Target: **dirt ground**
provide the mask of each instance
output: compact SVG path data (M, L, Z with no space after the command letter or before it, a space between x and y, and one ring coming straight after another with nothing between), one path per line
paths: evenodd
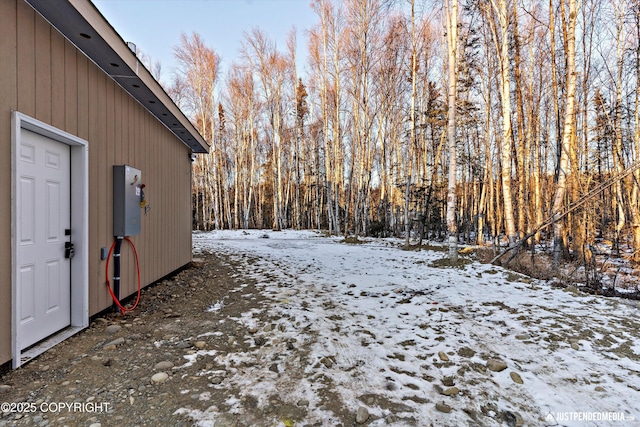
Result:
M260 262L244 255L231 256L202 252L194 266L143 290L139 307L125 317L111 311L92 320L89 328L72 337L16 370L0 372L0 427L25 426L191 426L197 422L193 415L215 412L214 417L205 416L203 425L215 427L268 426L353 426L369 424L358 420L357 407L347 408L327 376L304 368L320 363L329 368L334 363L326 356L318 362L311 357L312 331L299 332L301 327L288 317L269 317L276 311L268 309L277 302L247 274L247 266ZM309 400L286 401L276 392L261 397L260 405L255 396L242 392L242 384L230 380L234 373L262 372L252 381L260 382L265 371L267 375L281 376L295 385L305 376L322 383L316 404L333 415L330 421L302 424L294 420L305 420L312 409ZM383 407L391 414L402 413L406 408L367 389L361 391L360 401ZM627 347L619 347L621 357L638 357ZM498 419L484 417L489 421L476 425L501 425ZM506 425L523 425L514 415L513 420L505 419ZM453 327L455 320L452 316L444 324ZM386 420L370 417L369 421L381 422ZM634 323L624 329L635 331ZM242 318L243 314L249 314L251 321ZM406 425L418 425L407 420ZM441 305L440 312L448 311Z
M261 342L253 330L248 330L240 323L221 319L251 310L255 313L267 313L262 308L267 301L253 286L251 280L241 276L233 262L210 254L202 254L202 265L184 270L173 277L143 290L140 303L133 313L123 317L118 313L110 313L91 320L90 327L14 371L0 372L0 403L5 402L0 413L0 427L19 426L189 426L194 421L186 415L174 414L180 407L204 411L214 405L224 414L230 394L221 385L225 377L224 369L196 360L189 367L188 356L208 349L219 355L250 351L272 343ZM242 402L246 414L241 422L230 415L216 418L215 426L256 425L274 425L273 420L304 417L305 407L294 402L279 402L275 395L266 415L251 402ZM277 319L263 318L264 324L278 326ZM344 425L353 424L353 415L345 414ZM332 408L329 399L326 404L334 413L341 414L340 407ZM225 301L217 307L209 307L214 301ZM233 292L238 288L241 277L243 292ZM217 374L201 375L203 370L209 373L217 370ZM296 348L295 352L304 353L304 348Z

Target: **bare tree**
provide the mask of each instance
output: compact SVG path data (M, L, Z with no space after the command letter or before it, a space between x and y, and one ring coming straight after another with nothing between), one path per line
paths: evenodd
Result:
M554 263L558 264L566 247L565 240L564 225L560 217L565 204L567 177L569 173L569 154L575 132L575 109L576 105L575 98L576 91L575 40L575 34L580 0L568 0L569 11L567 16L565 12L564 1L561 1L561 14L566 25L563 25L563 35L565 46L566 77L567 81L565 92L565 104L561 143L559 147L560 153L560 158L557 171L557 182L552 209L552 214L556 219L554 226Z
M179 65L179 77L176 81L182 95L180 105L193 117L197 127L205 139L211 143L211 149L208 156L198 156L193 176L196 201L201 207L201 215L197 224L206 230L211 228L212 223L215 228L221 228L220 207L220 196L218 190L216 169L219 165L219 148L215 143L215 129L216 105L214 101L214 96L220 59L213 49L206 46L200 34L194 33L190 36L181 34L180 44L174 48L174 54ZM213 222L209 219L213 211Z
M456 176L457 170L456 131L456 119L459 45L458 34L459 16L457 0L446 0L445 5L447 50L448 78L448 130L449 166L447 200L447 227L449 235L449 257L452 262L457 262L458 253L457 248L457 222L456 218L457 200Z
M506 0L491 0L492 8L498 22L497 29L493 19L487 20L492 28L493 37L498 51L499 67L500 98L502 107L502 133L501 154L501 179L503 198L505 231L509 244L513 244L517 238L511 189L512 163L511 88L511 74L509 40L509 21L510 13Z

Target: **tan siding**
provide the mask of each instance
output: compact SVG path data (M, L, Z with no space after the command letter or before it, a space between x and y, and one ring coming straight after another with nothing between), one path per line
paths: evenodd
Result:
M7 84L0 84L0 149L4 153L11 153L11 109L15 109L17 104L16 77L16 1L0 1L0 27L2 31L2 37L0 37L0 70L1 81L11 82ZM11 200L10 196L11 180L11 155L0 155L0 194L6 195L0 198L0 253L9 254L11 250ZM0 274L0 332L0 363L11 359L11 274ZM11 272L11 258L7 256L0 256L0 272Z
M151 155L151 151L147 150L149 140L154 138L153 132L147 122L148 117L143 117L144 125L137 128L137 138L142 142L136 146L140 152L136 154L140 167L143 171L143 181L147 188L145 188L145 195L148 199L148 204L151 200L150 191L156 186L155 181L154 172L151 167L152 163ZM144 281L150 280L152 271L156 268L157 264L154 259L148 256L151 252L150 241L140 243L141 259L141 273ZM156 231L153 229L155 212L151 210L145 216L143 211L141 221L142 226L141 235L148 233L153 235ZM153 204L156 204L154 199Z
M65 40L64 58L65 56L65 69L64 73L65 81L65 130L72 134L77 135L78 121L78 97L77 86L78 82L77 69L77 51L73 45L69 42Z
M43 25L40 21L35 28L35 40L37 52L42 52L35 58L36 66L36 74L35 78L36 86L36 96L38 100L36 107L36 114L43 122L51 123L52 94L51 87L52 72L51 67L51 28L47 25ZM44 20L41 16L36 14L35 16L37 21Z
M165 233L169 230L163 230L162 227L170 227L170 218L165 214L167 207L163 199L164 194L158 190L166 185L163 181L163 168L157 147L163 143L161 134L157 136L149 141L152 146L149 158L151 164L158 165L152 169L151 167L153 184L156 188L154 194L157 200L155 204L158 209L153 215L152 220L157 217L165 220L163 221L152 221L150 227L152 234L161 234L165 235L163 241L164 247L169 247ZM162 261L157 253L148 260L152 269L149 274L152 275L152 273Z
M129 164L142 170L145 193L151 209L146 216L142 211L142 230L140 235L132 238L138 248L143 287L189 262L191 258L190 164L187 157L189 150L172 133L66 40L22 0L1 0L0 5L0 56L0 150L10 152L10 111L14 109L89 141L89 310L91 316L111 306L112 302L105 285L105 261L100 260L100 247L110 247L114 239L112 225L112 165ZM11 184L11 156L0 156L0 194L7 195L0 198L0 248L4 254L10 252ZM10 359L11 321L11 277L0 274L0 365ZM121 297L137 292L137 277L133 253L125 243L123 247L123 278ZM11 260L7 257L0 257L0 271L11 271Z
M145 188L145 195L149 198L148 202L152 203L153 209L147 215L142 217L142 224L141 237L147 235L157 235L158 231L156 227L156 220L158 212L153 210L160 207L154 198L151 198L150 193L156 193L150 190L157 188L156 171L150 166L154 164L153 157L155 153L152 151L147 151L144 156L140 156L140 167L143 172L144 182L149 189ZM140 251L141 273L144 280L152 280L152 272L156 267L157 264L155 259L151 241L143 241L136 239ZM149 128L146 115L138 117L141 125L138 128L139 137L148 142L153 136Z
M58 128L65 128L65 83L64 79L65 67L65 40L61 34L51 29L51 71L52 75L51 82L52 119L51 124Z
M96 186L100 194L99 199L100 206L97 214L91 219L99 226L101 231L98 242L99 247L105 247L109 248L112 242L112 213L109 208L112 206L112 190L108 184L111 180L112 176L112 168L113 156L111 144L109 140L104 138L100 139L98 135L107 135L107 125L105 114L100 114L98 118L97 136L91 141L90 148L98 146L97 150L93 149L95 156L95 151L99 153L98 159L105 159L102 161L96 162L102 171L96 178ZM90 307L91 313L99 310L99 307L104 307L108 299L108 294L105 289L105 272L106 262L101 260L97 278L95 283L97 291L93 293L94 305ZM99 107L102 111L106 111L107 78L97 70Z
M88 96L89 60L83 55L78 55L77 68L78 72L77 77L77 83L78 105L77 109L78 121L78 125L77 136L84 139L88 140L88 133L89 119L88 115L89 95Z
M97 157L95 148L100 144L98 125L99 107L95 101L98 95L98 72L96 68L91 65L87 66L87 95L88 99L87 118L87 139L89 142L89 245L90 249L89 254L89 290L99 279L95 259L92 255L93 243L97 237L96 232L102 218L98 205L92 202L96 199L96 194L94 190L101 191L98 186L100 182L95 175L99 158ZM99 292L94 291L89 293L89 312L92 313L99 307L98 298Z
M17 7L17 22L19 33L17 40L17 67L18 71L17 76L18 100L18 110L23 113L34 117L36 112L35 105L35 97L36 78L35 58L36 56L34 47L35 41L35 12L24 2L18 0Z
M107 103L107 95L111 83L102 72L96 70L96 81L95 85L96 93L95 108L97 116L94 125L94 131L96 135L90 143L97 144L104 144L108 147L114 145L114 142L107 137L107 116L108 112ZM113 196L111 195L113 187L111 183L113 179L113 154L109 153L109 148L107 148L107 167L111 166L108 176L107 181L99 181L98 171L97 167L93 170L95 179L100 189L110 195L109 204L103 209L99 209L94 216L96 220L96 230L100 222L108 222L112 231L113 225L112 219L113 211L113 206L111 203ZM111 299L104 284L104 280L101 269L97 265L97 260L94 256L95 270L99 277L96 287L97 304L95 308L96 312L111 305ZM94 241L99 242L97 232ZM108 246L113 239L112 238L107 241ZM119 160L117 158L114 163L119 164ZM102 162L102 159L97 159L96 162ZM98 247L102 246L97 242ZM113 277L113 273L109 276Z

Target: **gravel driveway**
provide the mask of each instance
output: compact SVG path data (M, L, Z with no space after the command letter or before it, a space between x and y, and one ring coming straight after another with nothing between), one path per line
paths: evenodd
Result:
M235 262L204 253L198 267L187 269L170 279L143 290L140 305L131 315L107 314L92 320L90 327L55 347L17 370L0 374L0 402L6 402L0 415L0 426L190 426L194 421L186 414L175 413L180 408L205 409L214 405L225 409L227 399L235 392L222 387L227 372L212 359L202 363L194 356L209 353L231 357L235 354L248 354L264 345L272 345L238 322L220 320L245 312L264 313L265 298L255 289L250 279L241 278ZM272 420L294 418L303 415L305 409L294 402L274 402L269 415L260 410L245 416L242 425L273 425ZM216 426L237 425L238 421L233 415L217 417ZM263 327L278 327L277 319L265 319ZM238 360L237 367L241 369L256 362ZM244 406L251 409L252 402L247 401Z

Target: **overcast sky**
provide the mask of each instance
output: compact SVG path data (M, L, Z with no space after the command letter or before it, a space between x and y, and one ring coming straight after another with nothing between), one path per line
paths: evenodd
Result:
M175 69L175 61L173 55L173 47L179 43L181 33L191 34L195 32L202 36L206 44L222 57L222 67L225 71L229 64L237 58L244 33L256 27L264 31L277 42L279 51L286 51L286 39L293 26L297 29L298 56L300 61L306 51L307 31L318 21L310 5L310 0L92 0L95 5L125 41L135 43L137 48L153 59L160 61L162 68L162 81L168 80Z

